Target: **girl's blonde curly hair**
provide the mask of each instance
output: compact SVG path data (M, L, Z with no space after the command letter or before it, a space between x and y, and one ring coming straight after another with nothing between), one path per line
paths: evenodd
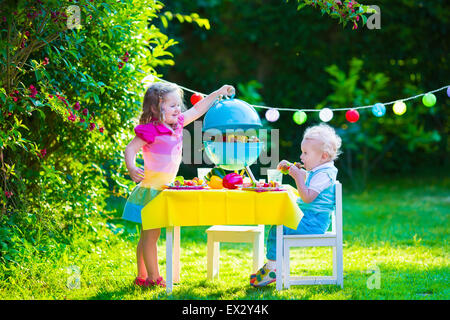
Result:
M151 122L154 117L159 122L164 122L164 115L161 108L165 97L167 94L175 91L179 93L180 99L181 108L183 111L184 107L183 99L184 95L183 90L177 85L173 83L163 82L157 82L149 86L144 96L143 105L143 110L139 120L139 124L147 124Z
M331 160L336 160L341 153L340 149L342 142L341 138L337 135L334 129L328 125L322 123L322 124L307 128L304 133L303 140L310 139L317 140L322 143L320 147L322 152L326 152L329 156Z

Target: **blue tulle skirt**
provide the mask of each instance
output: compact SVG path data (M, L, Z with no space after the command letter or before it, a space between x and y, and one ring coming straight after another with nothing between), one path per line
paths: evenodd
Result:
M125 205L123 214L122 219L133 222L138 223L142 223L141 214L141 210L152 200L159 195L162 190L159 190L147 187L143 187L138 184L133 190L127 201Z

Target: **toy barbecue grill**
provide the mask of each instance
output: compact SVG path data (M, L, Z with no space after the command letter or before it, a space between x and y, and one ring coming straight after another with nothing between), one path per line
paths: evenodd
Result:
M208 111L205 116L202 131L207 133L204 140L210 134L210 141L203 141L206 154L213 163L226 170L238 170L245 169L251 180L255 183L255 179L251 171L249 166L256 162L263 148L263 144L257 137L257 131L262 125L258 114L252 106L241 100L232 97L217 101Z

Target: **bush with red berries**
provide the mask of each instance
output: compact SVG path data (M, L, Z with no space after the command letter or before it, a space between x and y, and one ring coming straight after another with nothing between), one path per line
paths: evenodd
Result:
M2 6L0 10L0 75L1 79L0 98L0 258L3 248L15 246L6 240L12 229L3 225L15 225L30 239L43 239L43 235L56 238L67 238L74 231L94 230L92 223L96 217L113 215L106 211L106 199L111 196L113 190L116 195L126 195L134 185L126 176L126 169L123 162L123 152L132 135L136 119L140 112L144 90L140 80L149 74L156 74L155 66L173 65L168 49L175 43L156 27L162 3L151 0L131 1L104 0L100 2L86 1L27 0ZM74 4L78 10L68 10Z

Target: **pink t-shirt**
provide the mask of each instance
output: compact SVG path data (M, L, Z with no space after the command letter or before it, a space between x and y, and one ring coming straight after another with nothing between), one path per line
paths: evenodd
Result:
M184 116L181 114L178 118L177 128L173 130L167 126L161 123L153 122L143 125L136 126L134 130L137 136L148 143L143 146L144 170L144 178L139 186L144 187L151 187L159 190L165 184L172 183L177 174L182 157L182 144Z

